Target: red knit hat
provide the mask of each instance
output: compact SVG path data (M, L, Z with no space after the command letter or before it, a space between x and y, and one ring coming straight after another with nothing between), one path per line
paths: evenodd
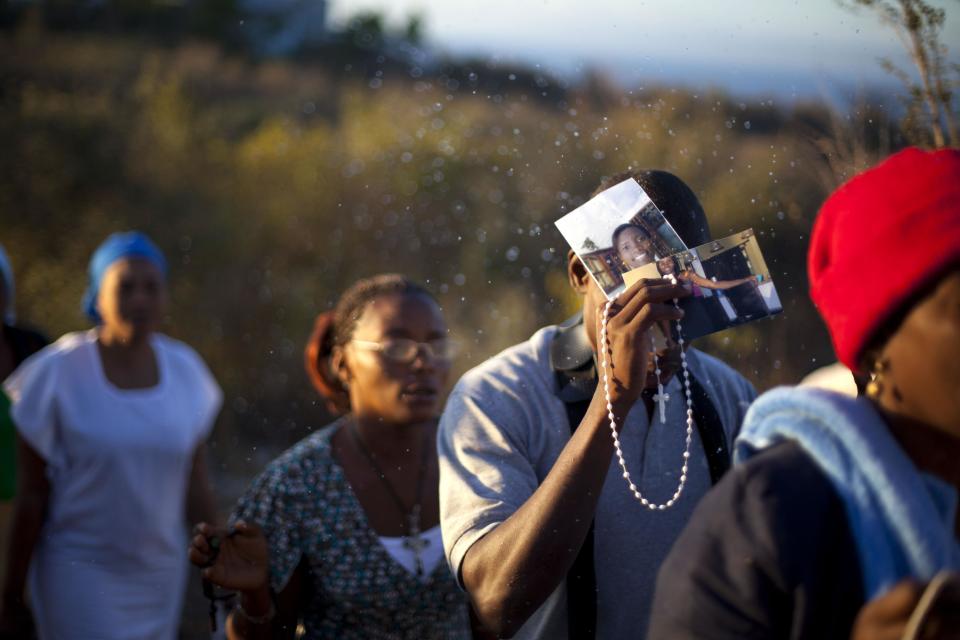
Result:
M909 148L890 157L879 165L856 176L836 190L823 205L814 226L808 258L808 269L812 298L829 329L837 356L848 367L857 371L862 353L876 332L912 295L951 265L960 262L960 150L930 152Z

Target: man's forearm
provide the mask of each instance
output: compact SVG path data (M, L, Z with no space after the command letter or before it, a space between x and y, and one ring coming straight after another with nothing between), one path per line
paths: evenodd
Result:
M605 402L601 394L596 394L584 418L541 485L515 513L473 545L464 558L462 572L463 580L482 622L500 635L511 636L560 584L576 557L589 529L612 458L613 448L608 432ZM617 415L625 415L625 411L617 410Z

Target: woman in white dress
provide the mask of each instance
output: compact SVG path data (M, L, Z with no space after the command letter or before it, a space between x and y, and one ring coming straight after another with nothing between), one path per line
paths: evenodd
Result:
M19 440L19 479L0 626L8 634L23 633L25 585L29 587L29 603L40 639L171 639L176 636L186 579L183 551L187 543L187 523L214 517L204 461L204 443L221 405L221 390L200 357L189 346L157 332L166 302L166 264L162 254L144 234L132 232L112 234L93 254L85 308L97 327L86 332L69 333L28 359L5 383Z

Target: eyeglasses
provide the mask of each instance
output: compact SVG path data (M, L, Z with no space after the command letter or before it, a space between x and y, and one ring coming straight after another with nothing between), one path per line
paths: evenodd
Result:
M385 357L398 363L409 364L415 361L422 349L431 360L442 360L449 361L456 355L457 347L455 342L444 339L427 342L418 342L410 339L398 338L380 342L361 340L351 340L350 342L360 348L379 352Z

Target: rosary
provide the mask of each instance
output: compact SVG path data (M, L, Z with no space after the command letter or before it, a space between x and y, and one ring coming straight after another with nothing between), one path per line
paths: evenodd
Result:
M217 593L212 582L206 579L202 579L202 589L204 597L208 598L209 604L208 611L210 632L217 632L217 601L230 601L236 594L232 593L218 594ZM214 565L220 550L221 541L218 536L213 536L207 541L211 548L210 558L206 566L209 567ZM233 535L232 532L227 535Z
M682 466L678 486L671 498L662 504L655 504L642 495L639 489L632 480L624 459L618 434L609 386L608 361L607 325L612 301L608 301L604 307L599 344L602 354L603 381L606 403L612 438L619 465L623 472L622 475L634 497L644 506L651 510L664 510L674 505L681 495L686 482L694 422L692 401L687 360L683 348L684 340L682 336L680 320L676 322L681 358L687 408L686 415L686 434L685 449L682 455ZM653 397L659 407L660 423L665 423L666 416L665 409L670 394L665 393L661 377L661 371L653 337L651 336L651 351L653 356L657 383L657 394ZM674 306L679 309L678 301L674 298Z

